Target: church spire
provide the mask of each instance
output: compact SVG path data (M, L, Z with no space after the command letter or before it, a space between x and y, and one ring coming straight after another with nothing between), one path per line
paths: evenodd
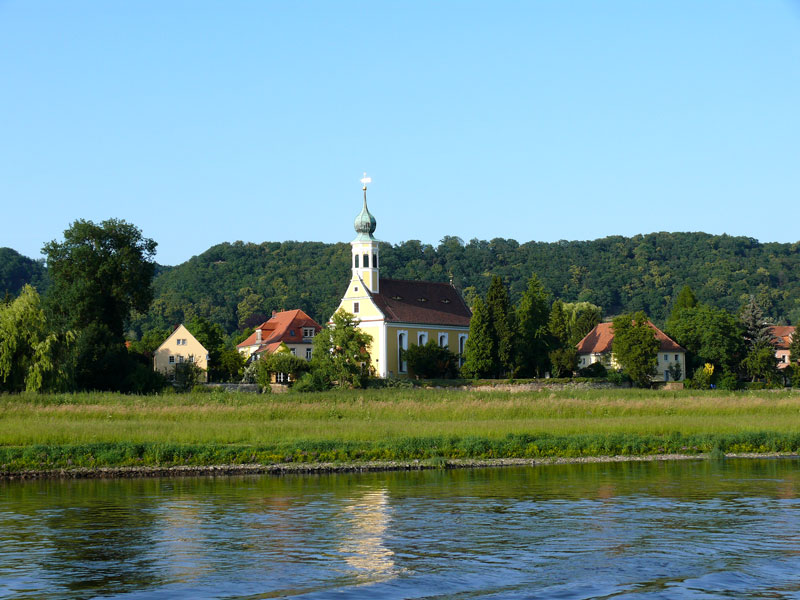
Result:
M365 172L361 182L364 195L363 208L355 220L354 225L357 236L351 243L352 249L352 262L353 276L361 279L366 287L373 293L379 293L379 246L378 241L373 235L376 229L376 218L368 211L366 194L367 184L372 182Z
M375 218L369 211L367 205L367 184L371 182L371 178L364 173L364 177L361 179L364 196L363 201L363 208L355 220L354 224L354 228L357 234L356 241L364 241L375 240L373 233L375 232L377 223Z

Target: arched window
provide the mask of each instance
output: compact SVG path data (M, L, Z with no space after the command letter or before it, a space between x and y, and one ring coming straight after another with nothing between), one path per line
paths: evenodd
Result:
M373 268L378 268L378 255L377 253L373 253Z
M359 268L359 255L355 254L357 255L354 255L354 268Z
M364 268L369 268L369 254L364 254L363 257L363 264Z
M403 332L398 334L398 371L401 373L405 373L407 370L407 363L404 359L404 352L407 348L407 333Z

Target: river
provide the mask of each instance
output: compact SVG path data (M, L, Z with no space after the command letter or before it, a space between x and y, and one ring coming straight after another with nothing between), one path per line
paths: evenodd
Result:
M218 598L250 600L279 597L306 598L800 598L800 461L796 459L730 459L722 461L592 463L487 469L315 475L0 482L0 598L72 599L95 598Z

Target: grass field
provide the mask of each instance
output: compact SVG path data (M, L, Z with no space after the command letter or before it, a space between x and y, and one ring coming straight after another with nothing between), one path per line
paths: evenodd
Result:
M212 464L216 461L253 462L390 459L397 460L438 457L571 456L707 451L716 448L729 451L797 451L800 447L800 394L789 392L723 392L620 390L572 390L524 392L405 389L385 389L307 394L254 395L222 392L142 397L99 393L67 395L0 395L0 465L9 470L71 466L108 466L146 464Z

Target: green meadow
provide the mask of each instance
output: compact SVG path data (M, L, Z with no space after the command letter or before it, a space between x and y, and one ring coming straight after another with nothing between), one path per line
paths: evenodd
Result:
M718 391L572 390L525 392L405 388L401 389L351 390L314 394L282 394L260 395L224 392L138 396L103 393L51 395L0 395L0 470L7 472L73 467L198 465L248 463L396 460L568 457L626 454L725 452L795 452L800 450L800 394L791 391L727 392Z

